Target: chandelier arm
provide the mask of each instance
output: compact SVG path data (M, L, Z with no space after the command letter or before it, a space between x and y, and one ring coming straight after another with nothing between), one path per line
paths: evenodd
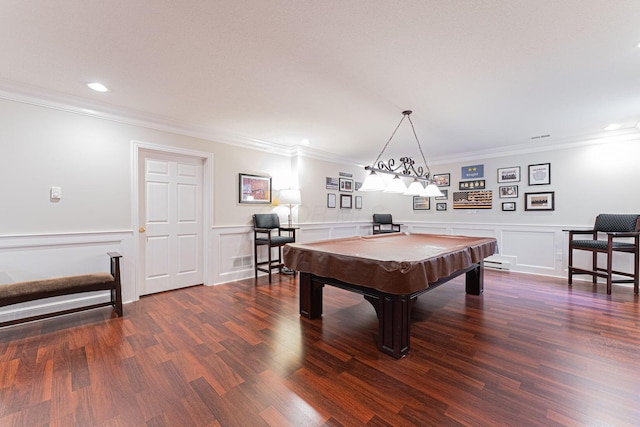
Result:
M373 165L376 165L384 152L396 133L403 121L405 117L409 116L403 113L403 116L390 137L384 146L382 150L373 163ZM415 130L414 133L415 135Z
M412 129L415 138L420 152L425 166L429 174L429 178L431 178L431 172L429 167L427 163L416 132L414 126L414 125L409 115L405 115L408 119ZM404 120L404 115L403 118Z

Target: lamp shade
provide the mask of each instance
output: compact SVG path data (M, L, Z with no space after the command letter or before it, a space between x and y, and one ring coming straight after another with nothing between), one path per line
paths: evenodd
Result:
M279 193L279 203L287 205L301 205L301 193L299 189L282 189Z
M380 191L385 189L385 184L383 180L379 175L374 172L376 171L371 171L369 175L365 179L362 186L360 187L358 191Z
M426 187L421 195L425 197L442 197L443 195L439 188L433 183L429 183Z
M399 176L395 176L388 184L384 190L383 191L387 193L403 193L407 191L407 187L404 182Z
M414 179L414 181L408 186L407 191L403 195L421 196L423 193L425 189L421 183L416 179Z

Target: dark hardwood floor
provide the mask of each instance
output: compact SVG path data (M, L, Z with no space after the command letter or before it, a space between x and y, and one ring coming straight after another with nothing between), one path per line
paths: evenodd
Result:
M457 425L480 426L640 426L640 301L630 288L615 286L610 297L601 285L594 293L591 284L580 282L568 289L566 281L506 272L486 271L484 296L466 296L462 277L420 297L413 311L410 354L399 361L378 351L373 343L378 324L373 307L359 295L326 286L323 319L312 321L298 317L297 282L289 276L276 275L271 286L263 278L210 287L201 286L150 296L125 306L125 317L115 318L107 308L0 330L0 425L5 426L348 426Z

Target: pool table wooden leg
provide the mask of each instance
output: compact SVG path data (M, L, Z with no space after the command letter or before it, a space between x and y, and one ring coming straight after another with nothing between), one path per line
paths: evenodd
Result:
M323 294L322 292L324 284L317 282L311 280L312 274L300 272L299 279L299 283L300 315L312 319L320 318L322 316Z
M484 270L483 261L480 261L477 267L466 272L466 293L474 295L481 295L483 292L483 274Z
M371 303L376 311L379 323L379 331L377 339L377 345L379 350L396 358L400 358L404 356L408 353L410 347L409 343L410 337L410 320L412 307L417 297L406 295L392 295L382 293L378 295L364 295L365 299Z

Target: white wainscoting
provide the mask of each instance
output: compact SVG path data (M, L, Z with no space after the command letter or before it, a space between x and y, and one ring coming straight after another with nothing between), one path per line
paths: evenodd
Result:
M414 233L453 234L483 237L495 237L498 242L498 253L490 259L506 263L510 271L558 277L566 277L568 256L568 234L562 230L573 228L589 228L581 225L539 225L517 224L467 223L403 221L402 231ZM253 261L247 266L246 259L253 259L253 235L251 225L240 227L216 227L212 230L213 234L212 241L217 246L214 252L214 274L212 278L214 284L253 277ZM296 241L305 243L321 240L371 234L371 223L367 221L356 222L312 223L300 224ZM614 261L616 268L622 271L633 271L633 257L625 254L614 254ZM590 254L577 251L574 264L588 267L591 259ZM590 280L590 276L577 276L577 280ZM239 266L237 258L243 259L245 263Z
M128 302L137 299L134 280L131 247L132 232L105 232L4 236L0 236L0 286L4 283L110 271L110 262L107 252L118 252L122 255L121 262L121 273L123 301ZM83 294L57 297L3 307L0 307L0 321L5 321L109 301L108 290Z
M109 259L106 253L110 251L120 252L123 256L121 260L123 293L123 301L128 302L138 300L138 291L135 281L137 258L133 244L134 235L133 231L119 231L15 236L0 236L0 284L3 278L14 281L89 273L100 271L109 271ZM568 235L563 229L588 227L567 225L547 226L531 225L403 221L402 232L470 235L495 237L498 241L499 253L490 258L508 264L510 271L561 277L566 277ZM206 285L214 285L253 277L253 228L249 225L219 226L210 228L209 274L205 281ZM106 292L92 294L60 297L0 308L0 321L4 321L106 301L108 297ZM296 241L304 243L321 240L371 234L371 223L367 221L353 222L309 223L299 225ZM632 272L633 258L625 254L614 254L615 269ZM591 259L590 254L578 252L575 257L577 266L588 267ZM586 280L590 280L589 276L581 276Z

